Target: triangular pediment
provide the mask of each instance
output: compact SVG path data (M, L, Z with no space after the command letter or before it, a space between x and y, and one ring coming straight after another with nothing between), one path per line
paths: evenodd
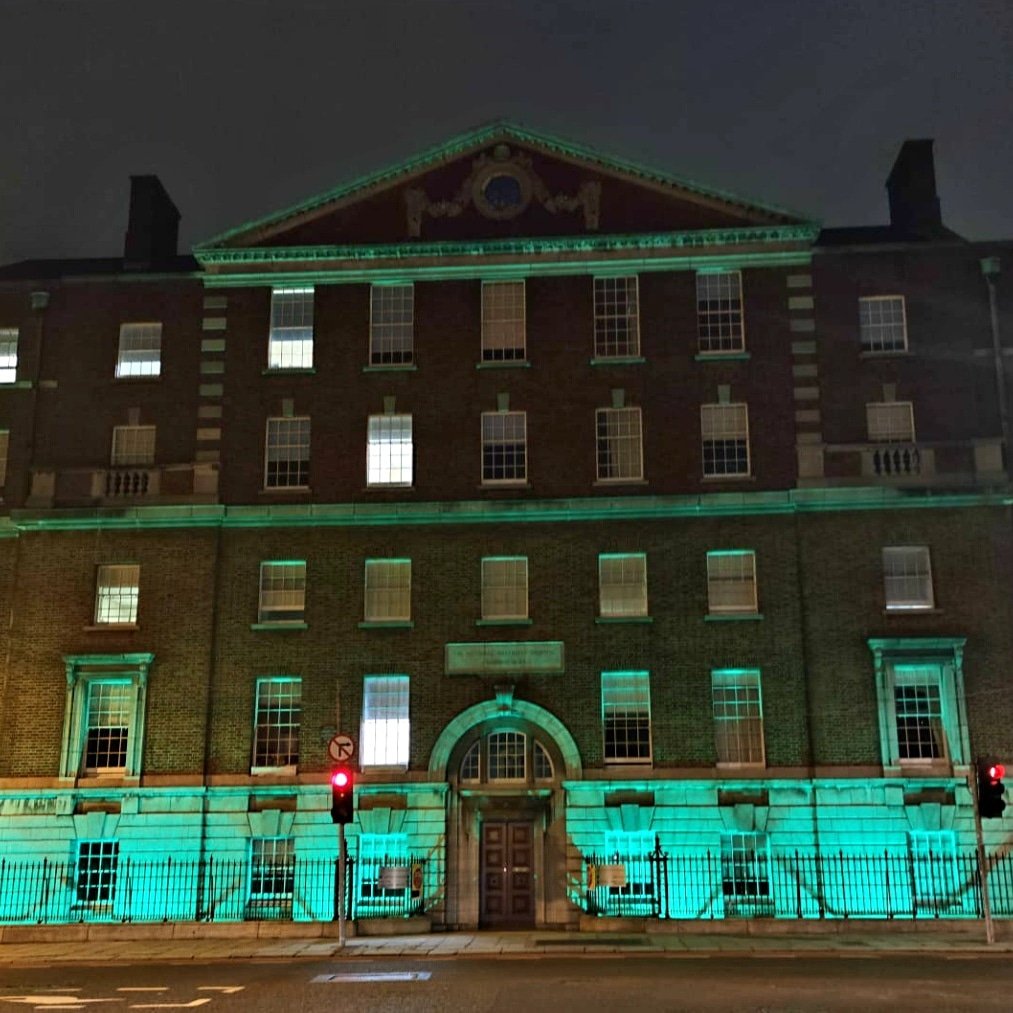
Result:
M198 251L373 246L450 242L459 243L561 236L614 236L805 225L805 219L788 211L745 200L534 132L511 123L498 122L458 136L397 165L379 171L260 220L249 223L201 245Z

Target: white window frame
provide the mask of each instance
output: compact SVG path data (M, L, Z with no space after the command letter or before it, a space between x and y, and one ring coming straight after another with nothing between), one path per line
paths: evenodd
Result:
M308 370L313 368L314 322L314 286L309 286L295 287L276 287L272 289L271 312L268 346L268 370Z
M294 837L253 837L250 846L249 881L248 898L252 904L268 903L266 905L291 902L294 894L296 860Z
M742 478L751 476L751 450L750 443L748 405L743 402L733 403L714 403L701 405L701 447L703 476L708 479ZM734 444L733 454L727 454L728 444ZM744 467L740 465L744 457Z
M140 564L99 564L96 570L94 612L94 625L108 627L136 627L139 605Z
M410 752L410 678L406 675L372 675L364 677L362 718L360 730L360 763L362 767L387 767L408 768Z
M523 411L481 412L482 464L482 485L514 485L527 483L527 413Z
M148 674L154 655L138 653L114 656L100 655L64 655L65 672L67 685L59 773L60 779L135 778L140 776L145 734L146 698ZM130 685L130 710L127 734L126 763L122 769L86 770L85 766L89 723L89 708L93 685L105 683Z
M765 766L765 743L760 670L756 669L714 669L711 675L716 757L718 767Z
M741 270L715 272L697 272L696 279L697 318L699 352L705 355L729 355L745 352L745 335Z
M929 910L937 913L961 908L966 898L957 865L956 836L953 830L908 831L908 852L910 865L914 904L919 913Z
M603 740L603 757L605 765L651 764L653 751L650 694L650 673L646 671L610 671L601 673L601 697Z
M0 385L11 385L17 383L17 375L19 355L19 329L15 327L1 327L0 332Z
M369 416L367 422L367 472L366 481L368 487L409 487L413 486L414 468L413 417L409 414L381 414Z
M155 464L156 427L152 425L126 425L113 427L110 461L112 467L149 467Z
M271 676L257 679L254 713L253 747L251 763L252 772L266 771L294 773L299 763L302 702L302 679L295 677Z
M309 477L311 438L311 421L309 416L269 417L266 422L264 468L264 490L281 490L286 489L303 490L309 488ZM278 465L272 482L271 465Z
M880 443L902 443L907 444L916 442L915 428L913 414L913 403L909 401L884 401L866 403L866 416L868 441Z
M486 761L486 781L493 784L516 783L523 783L528 781L528 736L523 732L512 729L498 729L489 733L485 739Z
M484 557L481 561L481 600L482 620L490 622L504 622L527 620L529 616L528 583L528 558L524 556Z
M502 281L483 281L482 286L482 301L481 358L485 363L518 363L526 361L526 288L524 280L506 280Z
M639 300L639 280L637 274L618 276L602 276L593 278L594 326L594 359L627 359L640 357Z
M258 610L258 625L280 625L305 624L306 590L306 562L302 560L267 560L260 563Z
M372 623L397 622L411 622L411 594L412 560L407 558L389 559L366 559L364 578L364 621Z
M640 407L596 408L596 454L597 482L603 483L643 482L644 469L643 462L643 434L642 415Z
M861 351L869 355L908 352L908 343L905 296L896 294L860 297L858 301L858 314Z
M721 834L721 861L722 891L726 906L747 908L760 906L771 909L774 903L773 888L770 872L770 854L769 835L764 832L731 831Z
M930 548L926 546L887 546L882 549L882 557L885 610L889 612L903 612L931 610L935 608L935 602Z
M371 366L406 367L414 363L414 285L410 282L394 284L372 284L370 296L370 323L369 362Z
M639 618L648 616L647 558L645 553L603 553L598 556L599 586L599 617L604 618Z
M74 886L75 907L92 908L111 908L115 903L118 874L119 842L113 838L77 840L76 845Z
M145 322L125 322L120 325L118 350L115 374L116 378L158 378L161 373L161 353L162 323L155 321Z
M755 550L735 549L708 551L706 557L707 575L708 608L709 614L758 614L758 600Z

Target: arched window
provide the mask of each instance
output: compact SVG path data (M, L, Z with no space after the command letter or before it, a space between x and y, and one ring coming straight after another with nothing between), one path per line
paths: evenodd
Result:
M489 732L471 742L464 751L459 765L459 780L461 784L487 783L493 785L526 784L552 781L555 776L555 765L548 747L532 735L519 730L498 729Z

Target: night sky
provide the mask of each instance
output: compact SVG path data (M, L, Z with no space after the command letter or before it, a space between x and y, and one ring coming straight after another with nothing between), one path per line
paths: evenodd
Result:
M831 226L886 222L885 178L904 137L934 137L944 223L969 238L1013 237L1013 2L1009 0L694 0L168 0L0 0L0 263L35 257L119 255L126 223L129 174L157 173L182 212L181 248L393 162L469 128L501 117L710 185L807 213Z

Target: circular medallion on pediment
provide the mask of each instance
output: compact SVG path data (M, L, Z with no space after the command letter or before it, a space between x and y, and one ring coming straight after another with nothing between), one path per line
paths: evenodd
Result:
M473 198L476 207L483 216L499 220L511 219L523 212L530 202L533 187L530 172L512 159L498 159L484 167L476 175L473 182Z

